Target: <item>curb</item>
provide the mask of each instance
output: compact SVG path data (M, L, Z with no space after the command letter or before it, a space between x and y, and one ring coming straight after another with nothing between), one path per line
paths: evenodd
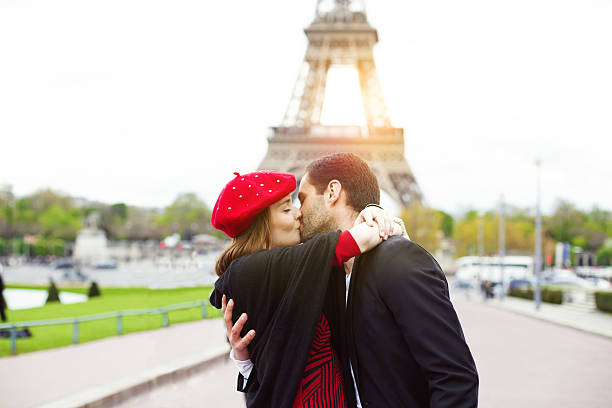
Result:
M556 325L572 329L604 338L608 340L612 340L612 331L604 331L598 330L561 319L552 318L521 310L502 306L491 303L487 306L528 317L529 317Z
M228 351L228 347L224 346L210 350L203 354L194 355L177 361L173 363L159 366L140 374L126 378L101 386L91 388L79 393L40 406L40 408L101 408L113 406L134 396L171 382L182 379L198 372L226 358Z

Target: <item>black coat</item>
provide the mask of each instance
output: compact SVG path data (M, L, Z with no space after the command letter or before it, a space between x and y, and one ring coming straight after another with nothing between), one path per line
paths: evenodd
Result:
M210 301L216 308L221 308L221 298L224 293L235 302L233 317L234 324L244 311L249 315L242 333L242 337L251 329L256 329L256 336L249 346L250 357L254 365L246 390L248 407L291 407L295 399L314 337L316 326L324 309L332 331L332 341L335 347L341 347L342 336L333 337L339 330L339 314L344 312L344 283L344 271L340 268L331 268L339 232L318 235L305 244L262 251L236 259L216 282ZM346 362L349 356L340 349L339 356Z
M361 401L363 407L402 407L461 408L476 407L478 395L478 376L474 361L464 338L461 326L449 298L448 285L440 266L430 254L417 244L395 236L356 259L351 278L347 311L347 332L346 340Z

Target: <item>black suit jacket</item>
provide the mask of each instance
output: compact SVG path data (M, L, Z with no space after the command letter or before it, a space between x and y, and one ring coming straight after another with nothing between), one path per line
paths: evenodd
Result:
M464 338L461 326L449 298L448 285L441 268L432 256L420 246L408 240L394 236L375 249L357 258L352 272L347 309L347 345L361 401L363 407L399 407L464 408L477 406L478 377L474 361Z

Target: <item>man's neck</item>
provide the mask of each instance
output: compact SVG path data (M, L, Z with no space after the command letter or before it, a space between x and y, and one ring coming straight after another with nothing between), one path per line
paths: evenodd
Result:
M342 230L347 230L353 227L355 221L358 217L359 213L352 211L347 210L341 212L334 217L336 222L337 227Z

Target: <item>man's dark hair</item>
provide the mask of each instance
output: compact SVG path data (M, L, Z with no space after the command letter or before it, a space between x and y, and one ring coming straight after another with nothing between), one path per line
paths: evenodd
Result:
M355 211L359 212L364 209L367 204L379 204L380 198L380 192L377 178L365 161L356 155L351 153L336 153L316 160L307 166L308 180L315 188L318 194L322 194L331 180L336 179L341 183L342 187L347 193L347 199L348 203Z

